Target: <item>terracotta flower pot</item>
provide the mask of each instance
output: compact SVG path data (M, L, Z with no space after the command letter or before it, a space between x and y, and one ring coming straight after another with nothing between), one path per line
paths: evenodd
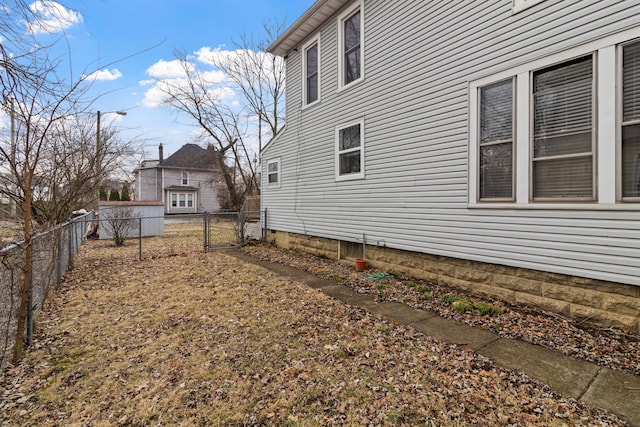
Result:
M355 266L357 271L362 271L366 270L367 266L367 260L363 258L356 258L355 261Z

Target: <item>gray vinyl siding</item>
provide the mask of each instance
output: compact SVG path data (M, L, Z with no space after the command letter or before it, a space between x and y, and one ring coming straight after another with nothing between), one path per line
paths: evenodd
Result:
M446 1L364 0L364 82L338 92L337 29L335 16L320 28L321 103L301 110L301 50L288 52L287 65L287 129L262 152L262 207L268 209L268 228L296 233L359 242L364 234L369 244L465 259L640 285L640 212L637 208L606 210L584 204L571 210L511 209L468 209L468 158L469 82L640 25L640 1L548 0L515 15L511 12L511 0ZM365 179L335 182L335 125L364 117ZM267 188L265 167L269 160L280 158L280 188Z

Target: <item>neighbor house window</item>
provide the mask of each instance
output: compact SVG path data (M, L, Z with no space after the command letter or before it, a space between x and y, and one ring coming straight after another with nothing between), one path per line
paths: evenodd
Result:
M640 198L640 41L622 46L622 119L621 142L621 157L622 195L623 199Z
M336 179L340 180L360 178L364 177L364 155L363 132L364 123L361 119L360 121L349 123L343 126L336 128Z
M171 206L181 208L190 208L194 206L194 197L193 193L171 193Z
M593 57L592 55L537 71L533 73L533 133L532 188L534 200L590 200L594 199L594 86Z
M363 36L362 13L362 5L358 4L356 8L348 10L339 17L339 45L340 56L339 60L340 76L339 86L346 86L353 82L360 80L363 76Z
M303 88L303 97L305 105L311 104L319 100L320 92L319 65L319 43L318 39L315 39L303 49L304 53L303 62L304 79Z
M279 187L280 183L280 161L281 160L277 159L272 161L267 162L267 187Z
M181 178L182 185L186 185L185 186L189 184L189 177L188 172L182 172L181 177Z
M479 200L513 200L514 130L514 78L486 86L480 88L479 135Z

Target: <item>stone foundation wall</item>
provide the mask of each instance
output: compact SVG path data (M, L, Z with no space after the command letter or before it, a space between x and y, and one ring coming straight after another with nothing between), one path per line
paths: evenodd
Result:
M574 319L605 327L614 327L640 334L640 287L527 269L510 267L373 246L366 246L368 264L370 268L394 274L425 280L481 295L497 298L512 304L531 306L547 311L558 313ZM339 241L278 231L269 235L270 240L274 241L278 246L332 259L338 259Z

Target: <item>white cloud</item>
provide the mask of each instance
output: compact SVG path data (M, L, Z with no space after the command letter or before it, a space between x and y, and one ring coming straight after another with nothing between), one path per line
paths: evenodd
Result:
M151 77L158 79L178 78L185 75L184 65L178 59L170 61L160 60L151 66L146 70L147 74ZM194 69L194 65L189 64L190 71Z
M183 86L187 84L187 80L183 78L178 79L168 79L157 81L146 91L142 103L143 105L148 107L155 108L160 107L167 98L167 91L176 91L172 88ZM213 83L209 91L210 97L218 102L226 102L232 99L236 94L234 90L230 87Z
M28 32L35 34L55 33L63 31L83 21L82 14L65 7L59 3L51 0L37 0L29 6L36 19L32 22L28 22Z
M163 101L167 98L166 93L172 87L180 87L187 84L187 80L185 74L185 67L183 62L177 59L170 61L166 61L161 59L146 70L151 79L142 80L138 83L142 86L150 86L146 91L143 99L142 104L148 107L156 108L162 105ZM211 87L211 95L216 99L222 101L233 97L235 93L231 88L223 85L227 80L225 73L219 70L215 70L200 71L200 75ZM187 63L187 68L190 73L196 71L196 65L192 63Z
M154 108L160 107L166 98L165 92L161 90L157 85L161 82L156 82L152 87L145 92L144 97L142 101L142 105L149 107Z
M122 77L122 73L117 69L110 70L106 69L102 70L98 70L91 74L85 77L88 79L98 81L108 81L115 80Z

